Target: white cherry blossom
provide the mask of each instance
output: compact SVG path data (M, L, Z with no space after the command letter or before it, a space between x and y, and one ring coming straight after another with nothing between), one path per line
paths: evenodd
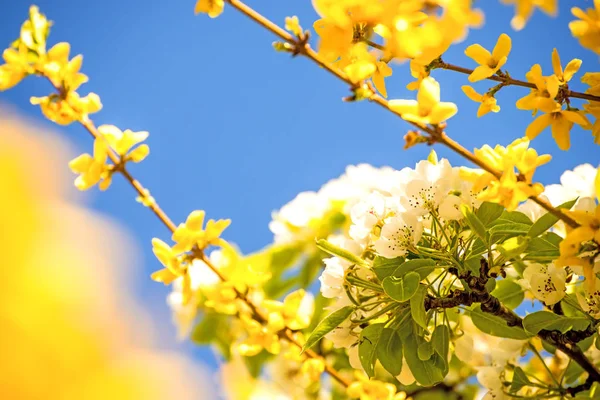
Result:
M565 269L556 267L554 264L545 265L537 263L531 263L523 272L523 279L518 282L526 289L529 289L534 296L548 305L552 305L558 303L566 294L566 279L567 275Z
M406 212L386 219L381 231L380 238L374 244L375 250L382 256L386 258L393 258L406 255L409 248L417 244L421 237L423 230L423 226L415 214Z

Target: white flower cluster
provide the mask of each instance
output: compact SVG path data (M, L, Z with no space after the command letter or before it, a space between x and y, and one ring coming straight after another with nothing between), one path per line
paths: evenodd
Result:
M333 199L333 188L342 188L339 193L352 194L344 199L339 195L334 199L346 201L345 210L351 222L347 231L340 236L328 238L330 242L358 256L368 248L385 258L394 258L406 255L408 251L416 246L422 235L431 225L432 210L440 218L447 221L463 218L459 208L463 204L474 206L478 205L470 184L459 179L459 167L452 167L446 159L438 161L420 161L415 168L405 168L399 171L388 168L378 169L364 165L348 168L347 173L337 180L329 182L317 195L323 193L323 197L329 200ZM350 264L336 256L325 260L325 268L320 278L321 284L321 292L325 297L337 298L343 295L344 275Z

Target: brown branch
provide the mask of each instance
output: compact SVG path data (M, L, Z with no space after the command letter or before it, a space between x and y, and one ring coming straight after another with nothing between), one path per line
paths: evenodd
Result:
M444 308L448 306L455 307L461 304L469 306L474 303L479 303L482 311L501 318L505 320L508 326L523 328L523 319L501 303L499 299L489 293L485 287L489 278L488 276L489 268L487 261L483 258L481 261L480 276L473 276L471 272L459 273L457 269L450 267L449 272L466 281L471 292L456 291L448 297L435 299L427 298L425 302L426 309L433 308ZM600 372L577 345L578 342L595 334L595 328L589 328L583 331L571 331L564 334L557 330L542 330L538 332L537 336L564 353L583 368L588 373L590 382L600 382ZM464 303L455 304L459 301L464 301Z
M504 83L506 85L511 85L524 87L532 89L536 89L535 84L528 82L512 78L507 74L500 75L495 75L485 78L488 80ZM439 68L453 71L469 75L473 72L473 70L444 62L440 57L438 60L434 61L432 68ZM567 97L577 98L591 101L600 101L600 97L590 94L572 91L567 89L563 94Z

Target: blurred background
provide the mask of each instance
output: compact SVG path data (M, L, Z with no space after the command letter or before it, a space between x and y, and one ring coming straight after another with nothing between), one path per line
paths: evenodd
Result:
M326 181L341 174L347 165L362 163L399 168L413 165L431 151L425 146L402 150L408 125L368 103L347 104L339 100L349 94L346 87L308 61L272 51L273 36L229 8L216 20L193 14L194 0L177 2L48 0L35 2L54 24L48 44L69 41L73 54L84 53L83 71L91 78L79 93L98 92L105 108L93 117L96 124L113 123L122 129L149 130L151 155L143 164L131 166L131 172L149 188L153 196L177 223L195 209L205 209L210 218L231 218L233 223L224 236L246 252L257 250L272 241L268 226L271 212L292 199L299 191L316 190ZM45 96L51 89L46 81L30 77L14 89L0 94L4 107L0 118L1 210L3 266L0 317L9 328L0 330L1 390L23 390L21 398L32 398L40 387L61 386L93 364L95 373L78 380L83 385L151 391L133 398L176 398L170 390L180 390L198 400L219 395L214 385L217 361L209 349L178 341L165 299L169 289L150 280L149 274L160 267L151 252L151 237L169 238L168 233L151 212L134 201L134 191L118 176L108 192L75 193L66 161L78 154L91 151L91 138L80 126L56 127L44 121L38 108L29 105L29 96ZM470 68L474 63L463 54L465 47L476 42L491 49L503 31L514 39L507 67L513 77L522 79L533 63L541 63L545 75L551 73L551 50L557 46L564 66L572 58L583 59L582 69L571 83L572 90L586 90L579 80L584 71L598 71L598 57L582 49L569 33L570 6L592 7L591 0L561 1L557 19L537 11L523 32L513 32L509 25L514 9L496 2L478 2L486 15L486 25L446 53L445 61ZM459 114L452 118L448 134L468 148L507 143L523 135L532 115L514 108L514 101L528 93L524 88L504 88L497 96L502 112L476 119L477 104L468 100L459 87L468 83L465 75L436 70L433 76L441 82L443 100L459 104ZM557 182L561 172L588 161L598 165L600 148L594 144L590 131L572 130L572 150L560 152L547 130L532 143L539 153L552 153L554 161L538 170L536 178L545 184ZM249 1L250 5L281 25L286 16L297 15L307 29L317 17L309 1L269 2ZM31 2L0 0L0 42L5 48L17 37L21 23L27 16ZM414 98L405 86L411 79L407 65L398 67L387 83L389 98ZM458 166L464 162L443 148L435 150ZM158 386L133 385L131 375ZM481 81L474 86L481 93L493 85ZM204 386L203 392L195 395L191 384ZM26 385L33 376L45 385Z

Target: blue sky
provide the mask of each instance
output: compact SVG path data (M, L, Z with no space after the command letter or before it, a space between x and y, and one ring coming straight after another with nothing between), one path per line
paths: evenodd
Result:
M97 124L110 123L125 129L149 131L150 158L129 170L149 188L159 203L176 222L181 222L193 209L205 209L211 218L230 218L234 221L225 236L247 252L258 250L273 239L267 227L271 214L301 191L316 190L326 181L341 174L348 164L368 163L403 168L427 156L430 149L423 145L404 152L402 138L409 126L390 114L366 102L350 104L339 101L350 93L344 85L308 61L272 51L271 44L276 38L230 8L218 20L193 15L194 1L150 2L140 0L91 2L44 0L36 3L54 24L49 42L70 41L73 53L84 53L83 70L91 79L79 92L98 92L105 108L92 117ZM491 49L500 33L508 33L513 38L513 48L506 66L512 76L522 79L533 63L541 63L545 74L551 74L551 51L557 46L564 65L572 58L583 59L582 71L598 71L598 56L581 48L569 33L570 6L591 7L591 0L562 1L558 18L553 19L537 11L524 31L513 32L509 24L514 9L491 1L480 2L487 19L484 30L472 30L466 41L453 47L443 58L450 63L473 68L475 63L463 54L467 45L477 42ZM442 100L458 103L460 112L450 121L448 134L469 149L486 144L507 144L522 135L531 118L530 112L515 110L514 101L528 93L526 88L504 88L497 96L502 112L476 119L477 105L466 98L459 87L468 83L466 76L448 71L437 71L432 75L441 82ZM116 219L136 238L143 250L137 292L163 325L169 317L164 299L169 290L151 281L148 274L160 266L151 253L150 238L170 236L161 224L144 208L134 201L134 191L121 179L116 179L110 190L102 195L96 189L83 195L90 206ZM572 151L559 151L547 130L532 143L539 153L552 153L554 161L538 170L536 178L545 184L557 182L561 172L584 162L599 163L600 147L594 145L590 131L572 130ZM51 91L47 82L30 78L13 90L0 94L0 100L13 104L23 115L42 121L40 110L28 104L30 95L43 96ZM249 4L279 24L287 16L296 14L307 28L317 17L308 1L253 2ZM17 37L21 22L27 17L29 2L2 0L0 42L4 47ZM397 67L387 83L389 98L414 98L414 94L404 88L411 78L406 65ZM91 139L80 126L59 127L80 152L91 152ZM176 345L210 364L214 363L211 352L186 343ZM459 166L463 162L444 148L436 147L437 153ZM572 90L584 90L579 73L573 80ZM484 82L474 85L480 93L494 85Z

